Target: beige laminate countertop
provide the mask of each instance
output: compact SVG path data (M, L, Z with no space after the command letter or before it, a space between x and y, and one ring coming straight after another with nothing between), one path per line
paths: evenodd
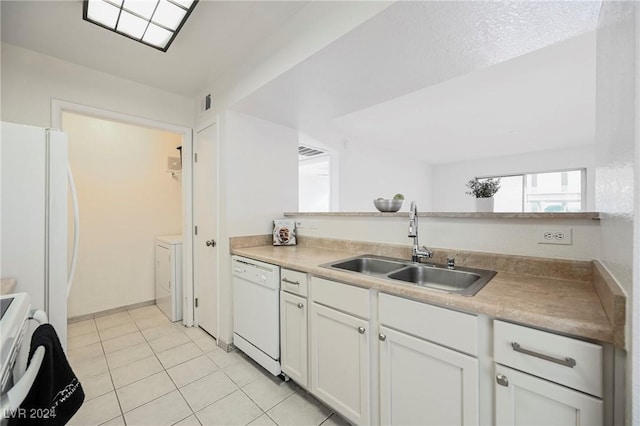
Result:
M426 288L394 282L361 274L324 268L318 265L362 254L349 251L293 246L278 246L264 245L260 246L232 249L231 253L243 256L322 277L409 298L416 300L472 313L482 314L560 333L607 343L614 343L614 330L603 308L601 301L592 284L588 282L540 277L503 272L499 272L487 285L474 296L470 297L446 293Z

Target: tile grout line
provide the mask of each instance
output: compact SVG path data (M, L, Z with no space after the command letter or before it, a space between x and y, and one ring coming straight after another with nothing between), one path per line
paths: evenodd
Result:
M200 410L195 411L191 405L184 396L180 388L177 389L185 400L187 404L192 411L192 414L197 416L197 412L199 412L214 404L235 392L240 389L237 385L224 371L222 367L215 363L212 359L211 361L218 366L218 370L210 373L200 378L189 383L190 384L209 376L219 371L223 373L235 385L239 388L228 393L216 400L206 405L199 409ZM199 422L199 417L198 420Z
M108 422L118 417L122 417L123 421L126 425L125 413L122 407L122 403L120 402L120 398L114 381L111 372L118 368L124 367L130 364L139 360L134 361L115 368L111 368L111 367L106 359L106 352L104 348L102 337L98 331L98 335L100 339L99 343L101 344L103 355L107 364L107 372L111 380L113 387L113 391L115 395L118 402L119 407L120 411L120 415L106 421ZM145 343L149 344L149 341L144 334L133 317L127 312L134 325L145 341ZM153 355L161 366L163 370L171 380L171 376L166 372L166 370L161 362L157 357L156 351L151 348ZM151 400L146 403L134 408L128 411L132 411L149 403L155 400L172 392L173 390L165 394L159 396ZM138 382L161 372L158 372L146 377L133 382L121 387L120 389L130 385ZM120 350L125 350L130 347L121 348ZM176 386L176 390L178 389L174 382L174 386ZM106 339L105 341L112 340L110 339ZM119 324L115 326L122 325L123 324ZM126 333L131 335L133 333ZM106 395L108 392L102 395ZM117 338L122 336L117 336ZM95 322L95 318L93 321Z
M150 342L144 334L142 330L139 326L135 319L129 314L134 324L134 325L145 341L145 342L150 348L154 356L162 368L162 370L169 378L174 385L176 389L170 391L151 400L137 407L132 408L129 412L133 411L146 405L166 395L167 395L175 390L179 390L168 373L164 365L158 357L156 352L150 344ZM120 402L120 398L117 392L116 393L120 405L121 415L126 426L126 420L125 413ZM159 372L146 377L121 387L122 388L141 381L146 379L156 374L161 373ZM131 364L131 362L122 366L121 367ZM111 376L111 370L109 367L109 373ZM115 389L115 382L114 384L114 391Z
M158 339L148 339L146 335L144 334L143 329L141 329L135 319L136 318L132 318L135 326L143 337L145 341L151 348L153 355L157 360L165 373L169 378L175 387L176 388L147 402L139 406L134 408L130 411L140 408L152 402L177 390L180 395L185 401L185 402L191 411L191 413L183 419L178 421L177 423L193 415L197 418L196 413L188 402L171 376L168 372L164 365L158 357L158 352L151 346L150 341ZM195 343L193 339L188 335L181 330L176 327L177 331L175 332L183 332L189 339L189 343ZM124 414L125 414L122 408L121 403L120 405L121 414L126 425L126 420ZM192 358L192 359L184 361L171 367L172 368L190 361L196 358ZM123 388L131 384L136 383L151 376L146 377L138 380L120 388ZM164 351L169 350L180 346L180 344L170 348L168 348ZM220 366L215 363L215 361L211 360L217 366L219 370L223 370ZM111 375L111 370L112 369L108 367L109 374ZM131 364L131 363L118 367L119 368ZM114 391L117 390L114 382ZM116 395L119 402L119 397L116 391ZM208 354L203 351L203 356ZM169 324L175 325L174 321ZM152 374L152 375L160 373L160 372ZM196 380L193 381L189 383L195 382ZM157 338L165 337L161 336ZM209 376L207 375L202 377ZM111 377L113 382L112 375ZM210 373L213 374L214 372Z
M255 380L246 384L242 387L240 387L240 391L244 393L247 398L251 401L258 407L261 412L261 414L256 417L245 424L247 425L263 415L265 415L270 419L278 426L277 422L268 415L267 410L262 409L254 399L244 391L244 387L245 387L257 380L256 378Z
M128 317L133 323L137 331L133 331L120 336L116 336L105 340L102 339L102 334L95 324L95 329L98 335L102 355L106 363L107 354L104 345L107 341L137 332L141 334L145 343L150 347L153 355L161 367L161 370L146 377L121 387L120 389L138 382L161 372L164 372L169 378L174 387L172 390L128 411L130 412L136 410L149 404L177 390L179 395L183 399L190 410L190 414L172 424L180 423L193 415L198 423L201 423L197 413L216 403L232 394L238 389L257 407L260 412L257 416L248 421L247 424L253 422L264 414L269 419L277 425L276 420L267 412L279 406L297 393L301 393L303 389L293 382L296 389L280 401L267 410L262 409L254 399L243 389L258 380L263 376L270 378L260 370L258 375L241 386L237 385L243 381L238 382L234 381L227 371L232 366L239 363L239 361L223 366L215 361L210 355L221 349L217 345L217 339L207 333L206 335L192 335L183 331L177 323L169 322L176 330L181 332L188 337L188 341L169 348L164 348L163 352L185 345L192 343L198 348L201 353L195 357L181 362L169 368L177 367L204 355L209 360L217 367L217 370L184 384L184 387L213 374L219 371L236 386L235 390L208 404L195 412L184 396L181 389L169 373L168 370L158 357L159 353L151 344L151 342L171 334L168 328L167 333L159 335L153 339L148 338L134 317L127 311ZM118 403L120 414L106 422L112 421L120 416L125 424L127 423L120 398L112 375L112 371L126 366L132 363L128 363L112 369L107 361L107 371ZM195 342L206 337L213 339L216 345L216 350L210 351L206 351ZM337 414L331 412L319 425L325 424L333 416ZM257 368L244 354L237 352L246 361L254 368ZM105 330L126 324L128 323L124 323L105 328ZM124 350L136 345L132 345L118 350ZM143 330L149 330L156 327L149 327ZM148 317L144 316L138 319L143 320ZM164 325L159 325L157 327L161 327Z
M101 355L105 360L107 368L105 372L109 374L109 378L111 382L112 386L112 390L101 395L91 398L91 400L108 394L113 391L119 408L120 414L99 424L102 424L111 421L118 417L122 417L123 421L126 425L125 413L124 413L118 392L114 381L111 372L117 368L123 367L132 363L125 364L116 368L112 368L107 360L107 354L104 347L104 342L113 339L117 338L122 336L115 336L110 339L103 339L103 335L98 328L95 318L90 320L92 321L98 338L98 342L94 342L100 344L101 351ZM169 378L172 382L175 387L174 391L179 389L178 388L173 381L161 361L158 359L156 351L151 346L149 343L150 341L146 337L139 326L134 317L132 317L128 311L126 311L129 318L132 322L136 329L142 336L145 341L149 346L152 352L154 357L155 357L165 373ZM151 400L146 403L134 408L130 412L149 403L169 393L173 392L173 390L169 392ZM103 330L120 326L127 324L127 322L121 324L117 324L112 327L108 327ZM91 376L95 376L104 373L100 373L91 375ZM82 345L81 347L88 346L92 344ZM143 378L133 383L139 382ZM120 350L124 350L128 348L123 348ZM131 333L125 333L128 334L133 334ZM188 335L190 340L192 340ZM82 335L78 335L77 337ZM128 386L129 384L125 385Z
M122 419L125 426L127 425L127 421L124 414L124 410L123 410L119 395L114 381L113 382L112 370L107 360L107 364L109 375L111 379L113 385L114 391L120 410L120 416ZM133 322L133 319L130 314L126 311L129 317ZM136 325L134 320L134 324L137 329L137 323ZM105 352L105 359L106 357L106 350ZM101 340L101 345L102 343L102 338ZM103 349L104 351L104 346Z
M122 415L122 409L116 392L115 385L109 369L109 366L106 360L106 353L104 348L102 339L98 331L99 342L102 350L102 355L105 359L105 363L107 364L107 373L109 374L109 378L113 387L113 391L120 410L120 415L124 418ZM108 395L111 391L110 391L103 394L90 399L91 400L95 399L101 396ZM99 424L103 424L108 422L120 416L115 416L113 418L109 419ZM97 332L97 324L95 324L95 319L91 319L96 327ZM101 374L103 373L98 373ZM126 426L126 421L125 424Z

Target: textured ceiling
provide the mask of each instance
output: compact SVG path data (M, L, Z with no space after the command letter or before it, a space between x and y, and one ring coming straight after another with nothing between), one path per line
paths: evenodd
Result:
M479 70L337 118L331 124L346 138L373 148L385 149L390 146L403 150L404 154L420 158L430 163L444 163L567 148L594 144L595 126L595 32L585 34L484 69Z
M233 109L297 129L326 144L337 146L346 140L375 149L393 146L396 153L408 153L431 163L510 154L593 143L595 55L594 36L601 1L403 1L394 4L236 104ZM201 1L167 53L160 52L83 21L81 1L5 1L1 1L2 41L186 96L197 96L204 87L256 52L261 42L304 7L307 1Z
M304 6L307 1L200 1L168 51L164 53L82 20L82 1L12 1L2 0L0 4L2 41L137 82L187 96L196 96L209 83L250 54L256 46Z
M594 87L583 87L594 81L593 39L567 47L571 54L565 63L555 55L537 57L540 63L527 71L536 57L519 68L516 63L508 72L520 72L519 76L503 75L503 71L476 76L473 81L482 90L472 93L455 87L474 73L590 32L596 28L600 2L528 2L434 1L397 3L235 105L233 109L298 129L325 143L338 143L346 139L376 146L390 144L396 147L409 149L418 142L425 150L412 152L433 163L452 161L450 157L428 148L436 142L427 136L436 134L441 143L452 142L475 135L491 138L501 131L515 133L529 130L514 124L493 126L495 120L484 121L470 116L471 109L491 110L498 115L506 111L516 113L512 105L526 102L522 96L537 95L535 90L516 91L512 88L546 83L545 93L563 89L563 85L574 83L566 93L569 98L586 90L586 94L558 107L558 111L571 110L576 103L581 105L580 119L589 116ZM380 104L450 81L445 92L426 92L408 102L393 103L375 108ZM567 143L580 144L586 131L561 139ZM489 156L508 151L500 142L484 155ZM522 110L521 122L531 119L531 108ZM491 89L501 93L491 100L483 96ZM426 112L437 112L438 120L430 120ZM456 116L459 107L467 122ZM524 149L512 143L509 151ZM581 75L572 82L572 72L577 72ZM536 111L540 112L538 95L535 101ZM438 111L446 98L446 110ZM560 71L556 79L548 75ZM514 80L513 86L502 78Z

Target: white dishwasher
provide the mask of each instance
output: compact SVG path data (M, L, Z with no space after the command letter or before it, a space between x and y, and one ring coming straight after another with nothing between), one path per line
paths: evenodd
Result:
M234 314L234 345L257 362L274 375L281 374L280 358L279 295L280 267L275 265L237 256L232 256L233 286Z

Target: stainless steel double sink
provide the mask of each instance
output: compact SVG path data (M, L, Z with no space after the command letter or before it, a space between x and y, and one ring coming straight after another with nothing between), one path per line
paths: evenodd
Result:
M326 268L368 275L406 284L424 287L465 296L473 296L481 289L496 275L495 271L471 268L456 267L450 270L447 266L432 264L424 264L373 255L362 255L355 257L319 265Z

